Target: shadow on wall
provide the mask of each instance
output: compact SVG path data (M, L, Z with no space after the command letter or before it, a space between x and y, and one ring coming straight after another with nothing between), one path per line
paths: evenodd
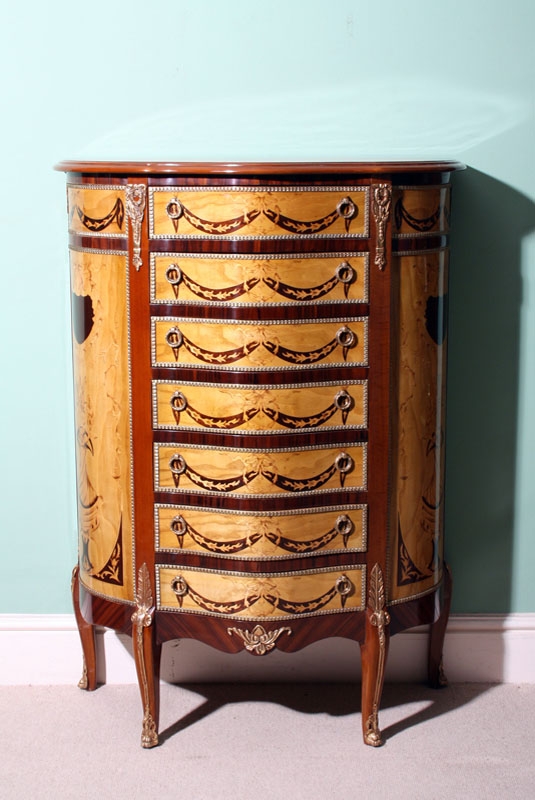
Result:
M504 613L511 610L511 599L519 377L520 311L522 297L521 260L521 238L535 228L535 204L512 188L474 169L454 176L449 318L448 395L446 486L446 555L453 569L454 581L453 611L468 613Z

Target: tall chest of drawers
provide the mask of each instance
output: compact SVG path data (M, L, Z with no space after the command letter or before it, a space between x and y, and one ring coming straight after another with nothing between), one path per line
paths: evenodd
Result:
M84 653L83 689L96 689L95 625L131 633L143 708L142 746L158 744L159 663L162 643L176 638L194 638L226 652L267 656L276 648L290 653L324 637L346 637L360 643L362 658L362 719L364 742L376 746L382 742L378 718L389 636L407 627L430 622L429 675L433 685L442 682L441 655L452 583L442 553L447 273L451 174L457 163L302 164L61 163L57 168L66 171L71 269L79 542L79 562L73 573L73 600Z

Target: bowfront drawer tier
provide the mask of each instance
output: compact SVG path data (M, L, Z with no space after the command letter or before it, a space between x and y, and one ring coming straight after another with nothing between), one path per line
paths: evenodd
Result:
M349 300L366 303L368 299L368 254L355 252L316 256L312 254L290 255L268 255L262 256L225 254L211 255L176 252L172 255L151 255L151 301L160 304L215 306L267 304L309 306L313 308L316 304L345 303Z
M179 383L175 381L155 380L153 384L153 425L155 429L197 428L206 431L232 431L258 433L314 430L320 428L367 428L367 382L355 380L325 385L311 383L295 384L288 388L270 384L261 388L250 384L242 385L215 383Z
M349 364L363 366L367 364L368 352L367 318L346 318L333 321L317 321L303 320L298 324L267 320L260 324L256 322L228 322L218 319L192 319L165 317L152 319L152 363L154 367L165 366L193 366L223 369L234 366L248 370L266 369L270 370L288 367L299 368L319 364L342 366Z
M369 228L369 190L362 186L322 187L318 186L278 187L261 186L254 189L243 186L216 187L181 186L150 188L150 221L149 234L151 238L208 238L229 239L328 237L367 237Z
M166 566L158 567L157 576L158 609L181 613L206 613L225 618L264 621L277 621L364 609L365 566L356 567L344 565L339 568L308 571L294 570L290 573L241 573L228 570L219 572L188 569L177 570Z
M156 548L158 552L172 554L178 558L185 553L263 560L308 556L329 553L365 552L367 529L366 505L344 505L313 511L292 509L285 512L240 511L223 509L214 512L201 507L165 504L156 504L155 511Z
M366 487L366 444L321 449L301 448L294 450L259 450L255 451L230 448L215 450L203 446L191 447L178 447L165 444L155 444L155 490L190 494L198 492L252 496L290 493L297 494L324 491L342 491L348 488L364 491Z
M177 638L196 639L226 652L264 656L276 649L292 652L320 639L342 636L359 643L362 650L362 721L364 742L377 747L382 741L378 717L389 635L418 624L431 623L429 674L434 686L442 682L441 654L452 583L442 555L447 284L451 172L461 167L456 163L310 164L166 164L64 162L58 167L68 172L67 190L72 299L79 560L73 574L73 600L84 653L83 688L97 687L95 626L102 625L131 634L143 705L142 746L158 744L158 671L162 643Z

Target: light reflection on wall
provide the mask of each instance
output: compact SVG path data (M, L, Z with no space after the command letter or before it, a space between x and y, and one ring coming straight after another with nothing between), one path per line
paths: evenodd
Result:
M524 98L482 92L452 84L414 80L385 80L367 81L365 85L348 86L256 96L237 96L167 108L154 115L137 118L89 143L71 157L89 160L106 160L110 159L196 161L202 160L239 161L257 160L330 161L458 157L464 151L519 125L534 111Z

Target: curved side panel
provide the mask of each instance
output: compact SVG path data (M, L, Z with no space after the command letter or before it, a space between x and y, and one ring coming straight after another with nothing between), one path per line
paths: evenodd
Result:
M87 588L105 597L125 600L133 597L131 483L130 413L126 293L126 255L84 251L80 252L72 249L71 257L74 380L80 579Z
M400 281L400 312L399 327L400 355L398 381L399 407L395 504L396 513L390 534L390 551L389 602L398 602L419 596L429 591L441 581L443 566L443 543L442 539L444 472L445 379L446 373L447 255L445 250L436 253L405 255L398 258Z

